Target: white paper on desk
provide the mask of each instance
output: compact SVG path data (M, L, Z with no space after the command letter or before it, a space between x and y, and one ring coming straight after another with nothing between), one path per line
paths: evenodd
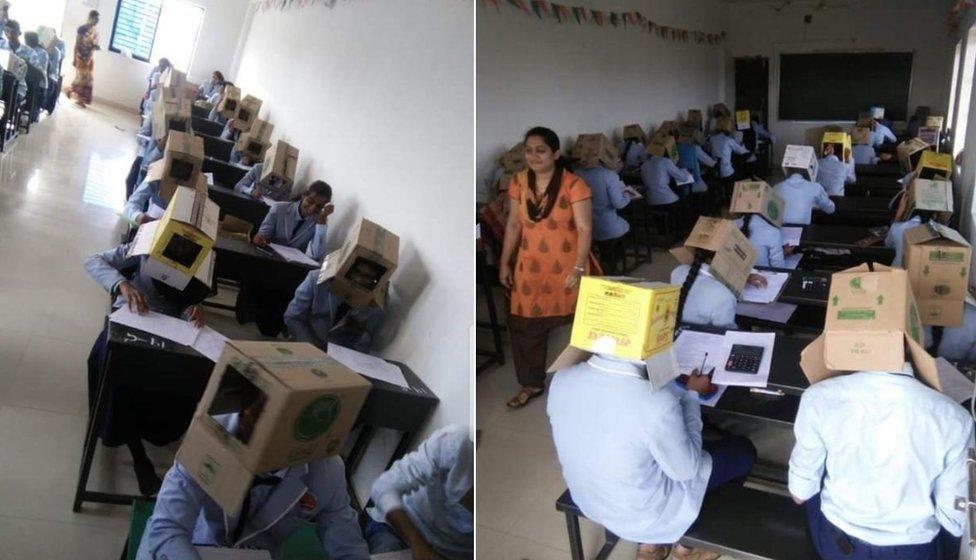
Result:
M195 547L195 549L202 560L271 560L272 558L269 552L265 550L230 548L202 546Z
M757 319L778 323L786 324L798 306L792 304L779 302L775 302L766 304L746 302L737 302L736 314Z
M795 254L784 256L785 267L791 269L796 269L803 257L802 253Z
M799 246L803 230L803 227L782 227L781 230L782 241L784 245Z
M399 366L388 362L380 358L361 353L356 351L330 342L327 354L350 369L362 375L375 379L391 383L406 388L410 387Z
M742 300L746 302L759 303L770 303L776 301L787 281L789 280L790 274L785 272L761 271L754 271L767 279L767 286L764 288L760 288L747 283L742 294Z
M723 345L719 353L721 360L713 376L713 383L719 384L762 388L767 387L775 338L775 333L763 333L739 331L727 331L725 335ZM737 344L753 346L762 346L764 350L758 373L753 374L725 371L725 364L731 352L733 344Z
M289 262L295 262L312 266L319 267L321 263L319 263L304 253L304 252L289 246L273 243L269 243L268 246L270 247L282 257Z
M939 356L936 360L937 373L943 393L957 403L962 403L969 399L973 398L974 383L971 381L952 364L943 358Z
M692 184L695 182L694 177L690 172L686 172L686 177L683 179L676 180L676 186L682 186Z
M703 357L705 362L704 370L705 374L712 369L724 363L724 356L720 355L720 349L724 342L724 336L716 334L687 330L683 330L674 343L674 347L679 367L681 373L689 374L696 369L702 368Z
M192 346L200 332L192 323L180 318L176 318L150 311L143 315L129 310L128 305L124 305L109 316L110 321L150 333L186 346Z
M409 549L405 550L374 554L370 556L371 560L413 560L412 552Z
M192 347L200 353L215 362L218 361L228 338L208 326L204 326L200 331L198 336Z
M207 173L203 173L203 174L206 179L208 187L209 186L214 186L214 179L212 171Z

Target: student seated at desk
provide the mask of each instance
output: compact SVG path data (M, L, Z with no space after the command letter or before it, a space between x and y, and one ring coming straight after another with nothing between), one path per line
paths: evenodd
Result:
M58 37L48 52L48 63L47 74L49 86L47 92L47 96L43 102L43 108L52 114L56 106L60 93L58 86L61 76L60 74L62 61L64 57L64 42Z
M888 153L877 154L871 142L871 128L857 126L851 134L853 144L852 155L855 164L860 165L875 165L882 161L889 161L892 155Z
M719 161L719 176L726 188L726 192L730 192L733 184L741 175L733 166L733 154L744 155L751 155L750 161L754 161L755 157L740 143L732 137L732 123L730 118L721 116L716 118L714 129L709 139L709 149L712 156Z
M783 223L807 225L812 222L812 212L815 207L828 214L832 214L837 207L827 194L823 186L816 182L816 166L806 162L816 163L813 148L808 146L796 146L790 145L784 154L783 171L787 178L774 186L774 192L783 199L785 204ZM800 160L787 158L792 149L805 154Z
M611 256L617 253L621 239L630 229L629 223L617 214L617 210L624 208L635 198L636 192L623 183L615 169L620 167L619 153L604 134L585 134L578 137L571 154L576 164L573 172L582 179L590 189L592 200L592 217L593 239L598 246L604 269L613 272L617 263L611 262Z
M152 104L158 96L157 89L162 78L163 73L171 67L170 61L166 58L162 56L159 60L156 66L151 69L146 78L147 86L143 99L141 107L143 113L148 114L151 109Z
M207 100L213 104L213 106L208 117L209 120L225 125L228 119L221 116L218 111L218 107L223 98L223 94L228 86L234 87L234 83L226 80L220 89L219 93L216 97L212 96Z
M27 62L40 72L41 78L37 81L36 104L31 115L31 119L36 122L38 120L40 111L44 106L44 102L48 95L48 76L49 56L47 51L40 45L38 36L36 32L26 32L24 35L24 41L31 55Z
M871 145L874 147L879 147L887 143L894 143L898 141L891 129L877 120L872 118L871 121Z
M473 436L467 427L450 425L436 431L415 450L397 461L373 483L371 497L375 506L366 511L370 517L366 527L366 537L372 554L410 549L413 558L453 560L468 560L474 558L474 449Z
M224 82L224 75L219 71L214 71L209 79L200 84L197 93L197 99L209 100L215 95L220 93L222 90Z
M934 218L934 213L929 211L915 210L906 220L893 222L889 228L885 241L885 246L895 250L895 256L891 264L892 267L903 267L904 233L907 230L928 222Z
M266 197L279 202L288 200L291 196L292 189L292 185L275 177L270 178L269 181L261 182L260 177L263 171L264 163L255 163L242 179L234 186L234 191L243 194L250 196L256 199Z
M9 50L20 58L23 64L18 63L16 68L7 70L11 72L17 80L18 84L17 97L19 103L25 102L27 90L26 78L28 67L31 62L32 57L36 56L31 48L20 42L21 32L20 24L15 20L7 20L4 26L4 33L7 40L7 44L4 50Z
M722 555L677 544L698 516L708 492L727 484L742 484L756 462L756 448L747 438L736 435L705 441L699 398L711 388L710 377L691 371L685 388L667 380L676 377L678 373L650 376L646 360L654 360L654 355L638 359L607 353L584 354L581 360L556 372L550 385L547 412L562 473L574 501L586 517L623 539L638 543L636 560L715 560ZM577 322L584 314L576 314Z
M827 132L822 147L822 157L819 162L817 174L817 182L822 185L829 196L844 196L846 184L852 184L856 182L855 168L849 152L842 143L827 142L827 134L845 134L843 133L831 133Z
M624 171L631 172L637 171L647 159L646 149L647 139L646 134L638 124L624 126L623 136L622 141L618 147L618 151L622 158Z
M307 524L314 525L316 535L330 560L369 560L369 551L360 529L356 512L351 505L343 460L338 455L268 472L254 478L240 512L230 514L205 492L181 463L177 460L167 473L160 489L152 515L147 524L136 556L136 560L199 560L200 556L193 545L216 546L268 550L276 560L282 559L282 544L294 533ZM232 432L241 421L239 413L221 416L218 421Z
M730 236L746 247L750 243L732 221L702 216L683 246L675 248L671 252L680 263L671 273L670 284L682 285L677 313L678 323L682 323L729 328L735 328L737 297L747 283L760 287L766 286L766 279L760 274L742 275L743 280L739 281L731 278L724 278L709 265L717 253L701 247L695 241L697 228L723 229L722 237ZM735 266L749 271L755 264L755 253L749 248L748 252L752 256Z
M824 334L803 351L801 366L812 384L802 395L794 427L796 442L789 461L789 490L795 502L805 507L814 548L824 560L944 559L957 557L967 514L956 509L956 500L967 495L968 474L967 455L973 444L973 421L965 409L931 387L938 387L937 369L931 357L908 334L921 328L916 316L902 324L903 317L888 317L905 329L903 348L881 348L881 341L873 342L881 352L848 352L849 338L859 333L830 326ZM873 300L881 281L869 276L905 274L898 270L871 272L865 270L836 274L831 282L831 300L839 294L852 312L865 310L850 298ZM887 284L911 293L907 278ZM834 344L830 370L825 363L825 352ZM902 364L879 368L878 359ZM864 286L870 291L867 296L856 295ZM896 352L896 359L884 354L885 350Z
M692 174L694 181L690 189L691 193L703 193L708 191L708 187L702 176L701 165L711 168L718 163L693 139L697 130L692 128L683 128L680 133L677 142L678 166Z
M143 444L143 439L161 447L178 440L184 432L196 406L194 399L161 391L153 391L128 387L106 388L103 398L108 412L101 426L95 427L103 443L110 448L126 444L132 456L134 469L140 492L146 496L153 496L159 487L160 480ZM113 311L125 305L131 310L142 314L151 311L174 317L182 317L199 327L203 327L204 315L199 305L209 294L209 287L195 278L182 290L165 283L172 281L151 256L129 256L131 242L108 251L90 256L85 262L85 269L105 290L114 296ZM108 350L108 331L104 328L94 343L88 359L88 376L89 406L93 411Z
M680 199L670 185L672 179L684 183L691 182L692 177L689 172L678 167L675 162L676 156L676 146L673 138L669 135L664 138L655 138L647 148L648 159L641 166L641 177L646 189L644 197L646 204L656 207L665 207L675 205Z
M784 245L781 229L784 202L771 188L766 182L737 182L733 191L730 212L734 215L742 215L740 230L748 239L756 251L756 259L755 266L763 266L785 268ZM756 207L755 202L762 200L767 197L768 202L766 207Z

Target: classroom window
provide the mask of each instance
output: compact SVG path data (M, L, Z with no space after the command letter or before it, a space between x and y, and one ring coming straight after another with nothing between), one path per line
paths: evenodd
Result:
M62 35L62 23L64 16L66 0L31 0L27 2L17 2L15 7L11 11L11 16L20 23L22 31L35 31L41 26L52 28L60 35Z
M186 72L190 66L196 49L198 36L205 14L205 8L184 0L118 0L118 6L110 44L110 50L146 62L153 63L162 57L168 58L174 67Z
M964 148L970 111L970 106L973 81L974 63L976 63L976 28L971 28L967 36L964 54L964 60L960 82L959 100L955 116L955 128L953 136L953 156L958 155Z

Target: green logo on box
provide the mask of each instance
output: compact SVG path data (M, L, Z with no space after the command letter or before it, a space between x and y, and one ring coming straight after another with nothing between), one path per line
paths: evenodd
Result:
M937 250L929 252L929 260L933 262L950 263L960 263L964 261L964 252L952 252Z
M862 290L861 281L861 277L855 277L850 280L849 285L852 289L858 290Z
M314 400L299 413L293 428L293 437L299 441L309 441L317 438L327 432L338 417L341 409L340 399L334 395L324 395Z
M874 320L876 317L876 312L872 309L843 309L838 311L837 316L838 320Z
M779 212L778 205L774 201L770 201L767 206L767 212L771 220L777 220Z
M947 295L951 292L951 288L948 285L940 284L933 287L933 290L936 295L943 296Z

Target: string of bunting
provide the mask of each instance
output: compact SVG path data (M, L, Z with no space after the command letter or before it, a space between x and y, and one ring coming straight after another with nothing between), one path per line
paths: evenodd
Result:
M658 24L637 11L619 12L597 10L579 6L570 6L545 0L504 0L504 4L521 11L529 17L534 16L541 20L549 18L561 24L574 21L580 26L591 22L600 27L611 26L615 28L631 28L642 29L663 39L669 39L675 42L716 45L724 41L726 36L725 31L714 33L698 30L691 30ZM485 0L500 13L503 0Z
M273 10L278 10L282 11L294 8L305 8L314 5L324 5L325 7L332 8L336 5L338 0L257 0L258 9L262 11Z

